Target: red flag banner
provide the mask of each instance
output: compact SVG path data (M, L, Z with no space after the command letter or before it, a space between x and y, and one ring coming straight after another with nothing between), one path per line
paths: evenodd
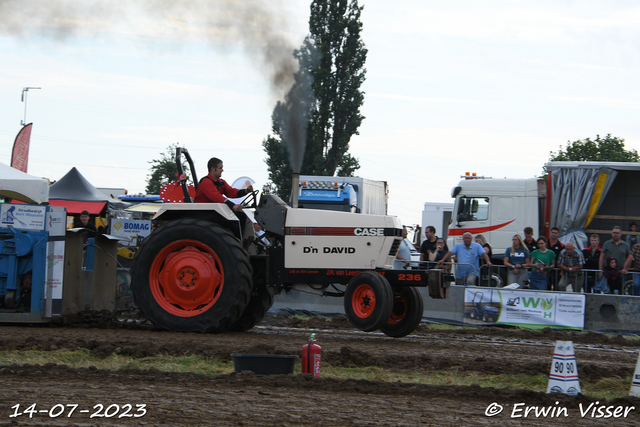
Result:
M27 173L30 139L32 127L32 123L29 123L22 128L16 137L12 152L11 167L21 171Z

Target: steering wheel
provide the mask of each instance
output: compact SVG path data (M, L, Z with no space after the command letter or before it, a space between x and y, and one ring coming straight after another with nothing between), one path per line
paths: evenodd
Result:
M253 208L257 207L257 195L259 192L259 190L254 190L248 194L242 202L243 209L246 208Z

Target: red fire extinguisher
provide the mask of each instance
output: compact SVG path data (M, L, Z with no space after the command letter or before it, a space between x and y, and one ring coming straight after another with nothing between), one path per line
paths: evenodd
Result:
M321 351L321 347L314 343L318 340L315 338L315 334L311 334L308 344L303 346L302 357L302 373L313 373L314 377L320 377Z

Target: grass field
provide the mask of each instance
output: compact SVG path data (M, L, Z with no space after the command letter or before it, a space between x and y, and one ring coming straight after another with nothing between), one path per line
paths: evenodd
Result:
M178 357L168 356L159 356L143 358L136 358L113 354L105 359L92 356L88 350L30 351L20 351L0 352L0 366L19 364L45 365L50 363L64 365L74 368L87 368L92 366L103 370L140 369L144 370L153 368L168 372L189 372L207 375L220 375L234 372L233 362L216 359L206 359L202 356L188 355ZM345 368L346 367L334 367L325 363L322 367L322 376L327 378L350 379L359 379L373 381L413 383L435 385L477 385L481 387L524 389L542 392L546 392L548 381L548 375L488 375L471 372L445 371L432 371L428 372L417 370L411 373L401 373L374 366ZM606 378L593 382L580 381L582 394L599 399L610 399L628 396L632 379ZM295 366L294 374L300 373L300 363Z

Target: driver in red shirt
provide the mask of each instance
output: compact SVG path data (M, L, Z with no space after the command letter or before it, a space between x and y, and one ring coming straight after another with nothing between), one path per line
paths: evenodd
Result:
M210 159L207 165L209 174L200 180L198 186L194 200L195 203L226 203L233 211L238 211L242 210L242 204L235 204L226 198L235 198L242 197L254 190L251 184L246 189L237 189L232 187L224 180L221 177L223 170L223 162L219 159L214 157Z

